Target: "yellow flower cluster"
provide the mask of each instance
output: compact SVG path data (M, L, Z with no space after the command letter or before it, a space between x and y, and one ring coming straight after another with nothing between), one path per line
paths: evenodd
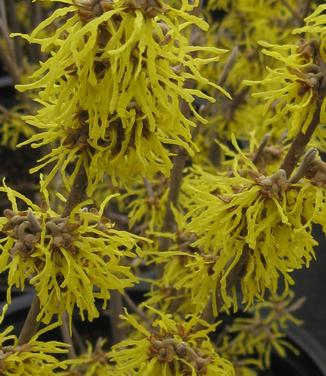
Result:
M195 97L211 101L216 100L192 86L194 82L213 86L226 94L220 87L204 78L200 73L201 66L217 60L222 51L214 47L189 46L189 26L195 26L207 31L208 23L190 13L193 8L187 1L183 1L179 10L160 1L154 2L137 0L133 1L122 0L110 1L52 0L56 2L63 2L66 6L57 10L37 27L30 36L24 36L29 42L40 44L42 51L52 54L32 76L33 83L17 86L19 90L37 90L42 107L36 115L25 119L41 131L29 140L34 148L56 141L61 145L51 151L39 167L55 162L50 178L59 170L65 172L68 164L74 162L83 163L88 176L88 193L91 194L106 172L116 181L126 181L138 176L145 176L149 178L159 171L168 176L171 166L169 145L180 145L192 153L191 129L196 124L183 113L185 108L200 121L205 122L194 108ZM49 28L55 26L56 31L49 35Z
M31 338L29 342L21 345L18 344L18 338L13 334L11 334L13 327L9 327L0 333L0 375L5 376L53 376L55 371L61 368L66 368L65 362L58 362L58 359L53 356L53 354L63 354L68 352L67 348L69 345L60 342L54 341L43 342L38 339L42 334L58 326L58 324L54 323L41 330Z
M319 180L303 180L296 184L291 184L286 178L284 171L280 170L270 176L260 175L250 160L246 160L247 170L241 170L241 176L237 170L237 159L235 159L233 176L204 174L189 178L183 189L189 199L184 199L189 210L186 216L187 224L184 230L196 234L197 240L191 245L198 249L196 256L189 254L190 261L183 266L178 276L178 280L183 287L191 291L192 301L197 304L198 310L202 309L203 299L213 294L213 311L216 316L220 307L237 308L236 287L240 283L244 304L251 305L255 298L263 297L266 289L276 292L279 286L279 278L283 277L286 290L293 281L290 275L291 271L307 266L314 257L313 247L318 244L311 235L312 223L320 224L325 228L326 203L325 180L324 172L316 172L323 170L322 162L317 162L310 176L320 176ZM180 273L184 274L181 280Z
M322 59L326 62L326 30L325 28L326 22L325 18L326 6L325 4L317 6L317 8L312 14L305 18L305 26L298 29L294 30L294 34L307 33L314 37L320 38L320 48L319 52Z
M176 321L168 314L164 314L151 308L151 311L159 317L153 322L153 328L150 330L138 323L131 315L126 314L122 317L130 323L137 332L137 335L132 339L122 341L113 347L111 351L111 359L116 365L116 374L120 376L127 376L140 375L149 376L153 375L170 376L180 376L189 374L195 376L205 375L210 376L216 375L225 376L234 376L234 370L232 364L218 355L207 334L215 330L217 324L211 325L195 316L190 317L185 321Z
M314 13L305 19L306 26L295 30L293 33L305 33L305 39L301 39L297 44L286 44L280 45L263 42L259 43L265 48L261 51L266 55L274 59L278 62L278 66L274 69L268 68L268 74L263 80L257 81L244 81L248 85L255 85L260 84L266 90L252 94L257 98L262 98L267 101L265 107L265 114L268 113L264 126L274 125L281 120L287 119L288 129L288 138L292 138L300 132L306 133L308 126L312 123L316 110L318 113L318 120L321 124L326 122L326 102L325 95L326 91L325 78L324 80L326 57L325 50L326 46L325 41L325 16L323 13L326 8L321 4Z
M95 304L95 299L102 299L104 309L110 297L110 290L117 290L122 292L124 288L129 287L136 283L137 279L132 273L129 266L124 266L124 258L134 257L139 250L137 243L139 238L127 232L116 230L111 222L103 216L104 207L109 198L102 204L100 210L88 209L91 201L87 201L77 206L68 217L62 217L49 207L47 191L42 190L47 204L40 207L22 195L4 185L0 190L6 193L12 205L12 209L5 209L5 216L0 218L1 237L0 242L0 273L8 271L7 303L11 303L11 290L13 286L23 289L27 283L35 288L41 307L38 319L46 323L50 323L54 314L60 314L67 312L71 320L74 307L77 306L81 317L84 321L86 311L88 319L92 320L100 315ZM17 200L21 200L28 209L23 211L18 210Z

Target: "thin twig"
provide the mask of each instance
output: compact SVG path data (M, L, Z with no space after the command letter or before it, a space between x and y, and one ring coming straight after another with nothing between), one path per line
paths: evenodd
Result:
M293 184L297 183L300 179L304 177L314 161L319 151L315 148L310 148L305 155L301 164L293 176L289 179L289 183Z
M11 30L15 32L16 33L20 33L22 30L18 20L17 17L16 5L15 5L14 1L8 1L7 3L9 23L11 27ZM17 64L20 63L18 68L22 69L23 55L23 49L19 39L16 38L13 44L15 49L16 55L16 60Z
M225 64L222 72L220 77L218 81L218 86L223 86L227 80L228 77L235 63L239 53L239 49L236 45L232 50ZM212 135L211 139L214 140L209 150L208 154L209 158L216 167L220 164L220 148L219 146L215 141L218 138L218 134L216 130L212 133Z
M260 160L262 156L266 146L270 138L270 134L268 133L264 135L256 153L254 155L252 159L252 162L256 165Z
M72 324L72 328L73 338L74 342L79 349L80 353L82 354L86 352L87 351L86 346L85 346L82 338L79 332L73 322Z
M18 341L18 345L22 345L28 342L34 336L38 329L40 323L37 321L37 317L40 311L40 304L39 299L36 295L33 299L31 306L19 335Z
M288 151L282 164L281 169L285 170L287 178L289 179L293 171L304 151L318 125L320 124L320 116L321 106L322 100L320 99L314 113L313 118L308 128L304 134L301 130L297 135L291 145Z
M71 359L76 357L77 354L76 353L71 335L70 336L69 323L69 318L67 313L65 311L62 315L62 324L60 327L60 329L63 341L68 344L70 345L68 357Z
M116 221L120 222L120 223L125 225L129 223L128 215L118 213L112 212L114 211L109 211L107 215L108 218L114 221Z
M32 15L33 13L32 25L33 30L35 28L41 23L42 19L42 11L41 4L37 3L30 3L30 11ZM41 59L41 51L40 46L36 44L32 44L30 49L29 50L30 54L29 55L30 61L33 63L38 63Z
M68 216L75 206L81 202L85 193L85 192L87 185L87 177L85 169L82 163L76 175L74 182L67 200L65 206L63 213L63 217L64 217Z
M112 339L112 344L115 344L119 342L124 338L125 338L125 329L121 327L121 321L119 316L123 314L123 310L122 295L117 291L112 291L110 300L109 305L109 309L110 309L109 313L111 321Z
M17 64L17 62L14 45L12 40L10 37L10 32L8 24L7 17L6 5L4 0L0 0L0 33L2 36L5 43L5 47L2 43L0 46L0 55L5 66L8 72L11 76L15 83L18 83L20 79L20 70Z
M181 148L177 148L177 154L173 160L173 167L171 172L168 199L166 203L165 211L165 215L162 228L162 232L172 232L175 227L175 220L172 209L172 206L177 206L179 195L183 177L182 173L186 163L188 157L188 153L185 149L180 147ZM181 111L186 118L189 118L191 114L190 112L190 108L186 102L182 100L181 107ZM160 248L164 250L168 247L169 241L167 238L161 238L160 244ZM196 30L195 26L192 27L190 38L190 44L194 43L196 39ZM194 9L194 15L199 16L202 10L203 2L199 1L198 7ZM185 88L189 88L194 85L193 81L186 80L185 84Z
M175 225L174 214L173 216L172 206L176 206L178 201L183 176L182 175L183 170L185 166L188 155L185 149L180 149L178 155L174 158L173 162L173 166L170 178L170 182L169 193L167 202L166 207L166 211L162 228L162 232L168 232L173 231ZM163 239L161 243L165 243Z
M0 111L5 114L9 112L9 110L7 108L0 104Z
M303 6L303 13L302 11L303 16L303 20L310 14L311 10L312 1L310 0L305 0L305 4Z
M130 309L136 313L142 320L144 324L148 326L149 322L149 320L147 316L143 310L135 304L126 291L125 291L123 296L122 297L129 309Z
M222 72L220 77L218 81L218 85L222 87L225 83L228 77L231 70L235 63L239 53L239 49L238 46L235 46L232 50L225 64Z
M1 22L0 23L0 27L4 35L3 35L7 42L8 42L8 46L11 48L11 52L13 52L13 43L11 39L10 38L10 34L8 22L7 18L7 14L6 5L4 0L0 0L0 13L1 17L0 18Z

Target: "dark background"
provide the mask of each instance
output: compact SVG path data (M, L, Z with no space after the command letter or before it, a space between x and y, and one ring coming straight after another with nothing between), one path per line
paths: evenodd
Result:
M304 324L303 327L310 333L326 348L326 251L326 243L324 235L320 229L316 229L317 239L319 242L319 247L316 248L316 261L311 262L309 269L302 269L294 272L294 278L296 282L294 289L297 297L304 296L306 297L306 301L301 310L296 313L298 317L304 320Z

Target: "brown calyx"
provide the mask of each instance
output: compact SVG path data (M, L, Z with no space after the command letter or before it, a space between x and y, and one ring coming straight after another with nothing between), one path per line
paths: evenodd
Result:
M78 8L78 12L81 20L86 23L108 11L112 10L114 7L114 0L73 0L73 2ZM129 11L141 10L145 17L152 18L161 13L165 12L165 8L159 0L126 0L124 4L126 10Z
M261 149L258 157L257 159L255 154L252 160L253 160L254 165L255 164L260 172L264 172L267 166L268 166L280 160L284 151L284 146L280 144L272 144L268 145L265 145L262 150Z
M35 244L40 241L42 230L42 223L40 219L36 218L32 211L15 212L10 209L5 209L4 214L8 221L2 228L2 232L16 241L10 251L12 255L18 252L23 256L27 257L32 254L35 249ZM46 236L51 237L53 242L53 247L56 248L64 247L74 253L76 252L73 242L76 237L75 231L80 225L75 223L74 224L68 223L68 218L54 217L56 218L48 218L45 220Z
M178 360L178 358L182 358L193 366L193 368L199 373L197 374L205 373L206 366L210 363L211 359L209 357L205 357L201 352L200 349L191 347L189 344L183 341L179 341L171 336L161 336L158 334L154 333L150 339L151 345L149 350L152 357L156 357L162 362L172 363L174 360ZM186 366L185 372L190 371L188 366Z
M288 70L292 73L298 76L297 82L301 85L298 91L298 96L302 96L309 90L313 89L317 97L322 93L325 93L326 87L326 65L320 55L320 40L314 39L310 41L301 40L297 49L297 51L306 61L311 63L305 67L301 70L289 67L288 66Z
M111 0L73 0L73 2L78 8L78 12L81 20L85 22L88 22L93 19L100 16L104 13L113 9L113 1Z
M282 193L288 189L289 185L289 183L287 179L286 174L284 170L281 169L269 177L261 176L257 178L256 179L257 184L261 186L262 187L262 191L261 192L264 197L268 198L272 198L273 196L280 197Z
M297 52L303 57L308 60L313 59L315 59L318 54L319 54L320 42L318 39L314 39L310 41L306 41L305 39L301 39L298 44Z
M321 160L314 160L310 165L308 168L305 173L305 177L308 179L315 185L322 187L326 186L326 163Z
M149 18L153 18L157 15L165 12L165 8L161 1L157 0L126 0L125 4L129 11L130 10L136 10L138 9L142 11L144 15L145 16Z

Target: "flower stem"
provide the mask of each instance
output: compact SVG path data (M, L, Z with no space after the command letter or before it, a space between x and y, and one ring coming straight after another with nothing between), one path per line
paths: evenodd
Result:
M149 328L151 327L149 318L148 318L146 314L130 297L126 291L125 291L122 297L129 309L133 310L142 320L145 326Z
M173 231L175 223L174 216L172 210L172 205L176 207L178 200L181 186L182 182L182 174L188 155L185 149L180 149L179 153L174 159L173 167L170 178L170 183L168 199L166 206L166 212L162 229L163 232L169 232Z
M62 338L64 342L69 344L70 346L69 350L69 354L68 356L70 359L75 358L77 354L76 353L73 342L72 336L70 335L69 326L69 320L68 316L66 312L65 311L62 315L62 324L60 327Z
M19 335L18 341L18 345L22 345L28 342L33 336L37 331L40 323L37 321L37 317L40 311L40 304L39 299L36 295L33 299L31 306Z
M121 327L120 324L121 324L120 319L120 315L123 314L123 305L122 296L120 292L116 291L111 291L110 306L109 304L110 311L109 313L111 321L112 339L112 344L115 344L119 342L123 339L125 338L125 328Z
M270 134L268 133L266 134L265 134L261 141L261 142L258 147L257 151L254 155L252 159L252 162L256 165L260 160L264 152L266 146L269 141L270 137Z
M297 183L300 179L304 177L309 169L313 163L319 151L315 148L310 148L305 155L301 164L296 171L289 180L290 183L293 184Z
M301 130L297 135L292 143L284 160L281 166L281 169L285 170L287 178L289 179L298 162L311 138L313 134L320 122L321 100L319 100L313 116L313 118L308 128L304 134Z
M85 192L87 185L87 177L85 169L83 165L81 165L76 176L72 187L67 200L66 203L63 213L63 217L64 217L68 216L75 206L81 202L85 193Z

